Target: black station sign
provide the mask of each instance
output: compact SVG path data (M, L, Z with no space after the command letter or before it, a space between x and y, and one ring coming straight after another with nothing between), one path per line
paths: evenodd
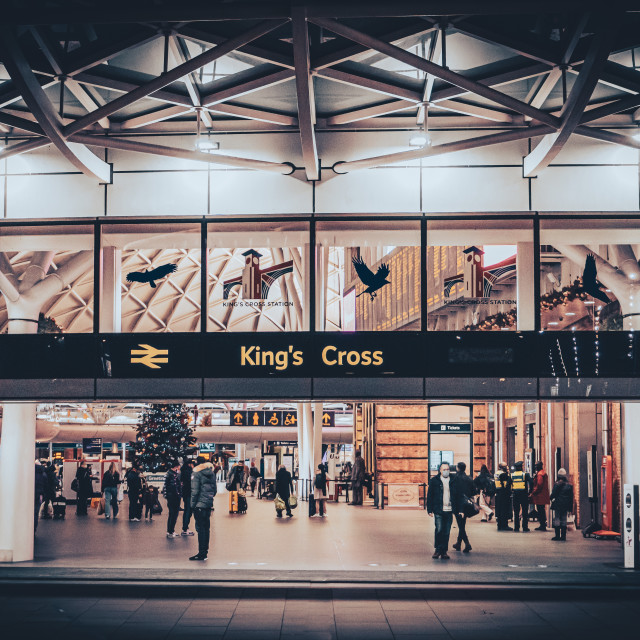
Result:
M440 433L453 434L467 434L471 433L472 429L471 423L429 423L429 432L432 434Z
M238 410L229 412L229 426L236 426L261 427L297 427L298 422L297 411L286 411L274 410L270 411L258 410Z

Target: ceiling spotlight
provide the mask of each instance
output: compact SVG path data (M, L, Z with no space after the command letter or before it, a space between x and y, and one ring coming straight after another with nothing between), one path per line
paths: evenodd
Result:
M207 139L203 139L198 141L196 145L199 150L205 152L210 152L216 150L220 148L219 142L214 142Z
M409 141L410 146L417 147L424 147L430 145L430 140L428 136L423 134L419 134L411 137Z

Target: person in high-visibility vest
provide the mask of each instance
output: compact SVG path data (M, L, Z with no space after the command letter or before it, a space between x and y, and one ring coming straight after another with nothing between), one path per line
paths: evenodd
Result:
M500 462L495 477L496 492L495 511L498 531L509 531L514 530L508 525L510 506L512 481L508 469L506 462Z
M519 461L514 464L515 470L511 475L513 496L514 530L520 532L520 512L522 512L522 532L529 532L528 519L529 495L532 485L530 474L523 471L523 462Z

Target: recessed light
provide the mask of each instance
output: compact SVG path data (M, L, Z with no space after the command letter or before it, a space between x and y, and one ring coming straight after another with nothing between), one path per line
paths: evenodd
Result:
M220 148L219 142L215 142L204 139L206 140L201 140L197 142L197 148L201 151L208 152L216 150Z
M410 138L409 142L410 146L419 147L424 147L430 145L430 139L425 135L415 135Z
M576 314L577 313L571 312L565 312L564 316L575 316Z
M595 304L594 301L585 301L584 304L587 305L593 305Z

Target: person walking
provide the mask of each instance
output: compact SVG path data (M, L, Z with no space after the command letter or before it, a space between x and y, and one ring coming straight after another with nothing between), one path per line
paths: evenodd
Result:
M76 475L77 485L78 489L77 493L76 516L84 516L88 515L87 510L87 502L93 492L92 480L86 461L82 460L77 470Z
M566 541L567 525L567 513L573 510L574 492L573 485L568 482L566 469L562 468L557 471L557 480L553 488L550 496L551 504L551 509L554 513L553 518L553 524L555 532L555 536L551 539L555 541Z
M163 492L166 499L168 507L167 536L169 538L179 537L179 534L175 533L175 526L178 518L182 493L182 485L180 475L180 464L178 459L171 463L171 467L166 474L165 479Z
M490 522L494 515L494 512L491 508L491 498L495 495L496 487L494 480L486 465L483 464L479 473L474 480L474 484L476 491L478 505L483 514L482 522Z
M431 558L451 559L447 552L451 527L453 519L453 513L458 510L459 498L455 483L451 483L449 463L444 462L440 465L438 474L429 480L427 499L427 511L429 516L435 518L434 553Z
M258 480L261 476L260 472L257 468L254 461L252 463L249 472L249 479L251 490L251 495L254 496L256 487Z
M59 485L55 466L53 462L48 462L45 468L46 478L46 485L44 495L44 504L42 516L43 519L51 519L52 516L49 513L49 508L56 496Z
M127 486L129 505L129 521L134 522L138 522L141 518L143 485L139 468L134 464L128 471L125 476Z
M476 492L474 483L471 477L466 474L466 463L462 461L457 463L457 471L456 476L450 481L454 487L460 501L454 513L458 529L458 534L456 543L451 547L460 552L462 541L465 546L462 552L469 553L472 549L466 530L466 525L467 517L462 511L465 498L472 499Z
M191 479L191 486L190 507L193 511L198 539L198 553L190 557L190 561L203 561L207 560L210 541L210 521L214 500L217 490L216 472L214 466L203 457L198 455Z
M189 529L189 524L192 516L191 501L191 490L192 474L194 466L192 460L185 458L180 471L180 475L182 486L183 514L181 536L193 536L194 532Z
M118 509L117 495L120 482L120 477L118 472L116 463L112 461L109 466L108 470L103 474L101 490L105 500L105 519L110 519L112 511L114 519L117 517Z
M498 470L495 475L496 495L495 508L498 531L511 531L514 529L508 525L511 496L511 490L512 482L506 462L500 462Z
M316 473L314 481L314 498L316 506L316 513L310 517L326 517L327 484L327 477L325 465L321 463L318 466L318 473Z
M363 505L363 487L366 471L364 459L362 458L360 450L355 451L355 458L351 475L352 496L351 505Z
M514 529L515 532L520 531L520 521L522 517L522 532L530 532L528 524L529 500L529 496L532 486L532 481L530 475L523 471L523 462L519 461L515 463L515 469L511 476L513 497Z
M293 516L289 502L290 495L294 491L291 473L287 470L284 464L281 464L276 472L275 485L275 492L284 501L287 517L293 517ZM283 517L281 511L277 511L277 517L279 518Z
M228 476L227 487L228 491L237 491L244 488L244 460L239 460L229 471Z
M549 482L547 473L544 471L542 461L538 461L535 465L536 473L534 477L533 486L530 496L531 504L535 506L539 525L535 530L543 531L547 531L546 505L550 504Z
M39 460L35 460L35 474L34 497L34 533L37 531L39 512L45 496L47 489L48 480L46 472Z

